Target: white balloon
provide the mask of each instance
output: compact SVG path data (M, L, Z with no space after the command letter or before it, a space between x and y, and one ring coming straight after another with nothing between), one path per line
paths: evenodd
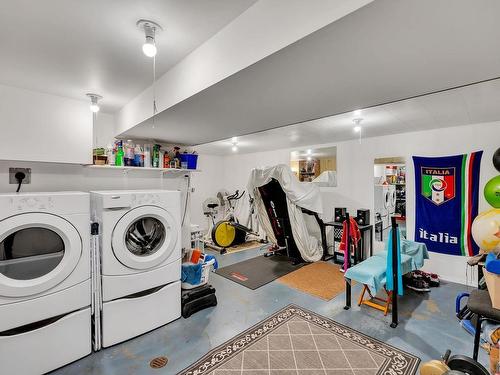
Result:
M474 220L471 229L473 238L477 245L483 250L488 252L500 248L500 209L492 209L478 215Z

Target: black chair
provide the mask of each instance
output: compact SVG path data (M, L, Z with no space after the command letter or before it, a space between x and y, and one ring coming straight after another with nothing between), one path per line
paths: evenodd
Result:
M485 320L492 320L500 323L500 310L493 308L489 293L487 290L481 290L477 289L472 291L468 299L467 305L470 311L476 314L477 318L475 333L473 355L473 359L477 361L480 339L482 322Z

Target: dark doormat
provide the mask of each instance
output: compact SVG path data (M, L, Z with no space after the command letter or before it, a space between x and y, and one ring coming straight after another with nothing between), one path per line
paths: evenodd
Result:
M325 374L348 375L370 375L383 374L414 375L421 359L413 355L301 307L290 305L262 321L216 348L192 365L178 374L185 375L244 374Z
M254 290L276 279L300 268L303 264L293 265L289 258L284 256L276 256L266 257L262 255L232 265L220 268L216 272L217 274L248 288Z

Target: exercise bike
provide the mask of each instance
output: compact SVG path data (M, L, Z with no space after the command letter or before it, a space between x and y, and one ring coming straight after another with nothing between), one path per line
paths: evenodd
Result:
M215 249L222 254L225 253L227 248L247 242L250 236L259 237L257 230L253 229L254 202L253 198L250 198L250 205L249 216L247 221L247 225L240 224L235 214L236 201L240 200L245 194L245 190L241 193L237 189L234 194L227 195L221 198L224 200L219 204L213 201L204 205L208 208L204 214L209 218L209 228L206 235L205 240L206 245ZM215 223L215 217L217 213L217 207L226 206L223 218ZM262 239L260 242L264 242Z

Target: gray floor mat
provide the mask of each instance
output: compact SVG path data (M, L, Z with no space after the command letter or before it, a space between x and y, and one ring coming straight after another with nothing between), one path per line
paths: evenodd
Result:
M250 289L254 290L278 278L298 269L305 264L293 265L289 258L282 256L276 256L266 257L262 255L257 257L253 258L237 263L218 269L215 273L221 276L233 281Z

